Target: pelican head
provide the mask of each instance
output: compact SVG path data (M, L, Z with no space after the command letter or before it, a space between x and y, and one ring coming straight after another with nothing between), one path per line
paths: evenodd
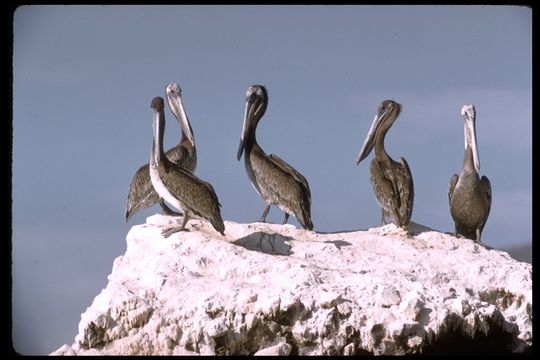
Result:
M171 110L177 119L181 127L183 132L193 147L195 145L193 131L191 127L186 114L182 103L181 94L181 90L178 84L174 83L170 83L166 88L166 94L169 106L170 106Z
M373 121L366 138L357 158L357 165L364 159L367 157L373 148L375 143L375 139L379 136L383 136L399 115L401 111L401 105L393 100L384 100L379 106L378 111Z
M473 157L473 162L477 173L479 173L480 168L480 164L479 155L477 147L475 125L475 119L476 113L474 105L470 104L467 104L462 107L461 114L464 118L464 129L465 151L469 145L471 149Z
M158 113L163 110L164 105L163 98L159 97L154 97L152 100L151 104L151 108L155 111L154 112Z
M261 85L253 85L248 88L246 94L244 119L242 133L237 155L237 160L240 160L248 137L255 137L255 129L260 118L264 115L268 101L267 89Z

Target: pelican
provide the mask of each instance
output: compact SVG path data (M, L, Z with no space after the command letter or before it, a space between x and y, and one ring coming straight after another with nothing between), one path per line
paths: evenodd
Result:
M184 110L181 97L181 90L177 83L170 83L166 88L166 94L169 106L180 125L181 129L181 136L180 143L166 152L167 158L172 162L192 173L195 171L197 159L196 150L193 131L188 118ZM149 169L148 163L139 168L135 174L132 180L129 191L125 214L125 221L128 222L130 217L140 210L151 206L159 201L162 208L165 213L171 215L180 215L170 209L155 191L150 180Z
M199 217L208 220L217 231L224 235L224 224L220 212L220 204L212 185L200 179L193 174L172 162L166 157L163 148L163 139L165 127L164 106L163 98L157 96L152 100L151 107L154 113L153 126L153 141L149 165L149 170L151 182L158 195L183 213L183 220L180 226L165 229L161 234L167 237L179 231L186 231L185 226L190 217Z
M479 177L480 163L476 140L475 119L476 114L475 107L471 104L467 104L462 107L461 114L464 118L464 128L465 150L463 164L460 175L453 174L449 181L448 194L451 214L455 224L455 234L461 236L480 242L481 234L490 212L491 202L491 187L489 179L485 176Z
M384 147L384 139L386 134L394 122L401 112L401 105L393 100L384 100L380 105L367 136L357 158L357 165L368 155L375 146L375 157L372 161L370 167L370 178L377 201L382 210L382 224L386 224L386 220L391 220L398 226L406 229L410 221L413 208L414 194L414 189L412 176L407 162L402 156L398 163L388 155Z
M245 111L242 132L236 160L240 160L244 151L245 167L249 178L257 193L263 198L265 205L262 216L259 221L264 223L271 205L277 205L285 214L283 224L287 223L289 215L294 215L305 229L312 230L313 226L310 213L311 203L311 195L307 179L285 161L273 154L267 155L258 144L256 140L256 127L267 109L268 97L265 87L261 85L253 85L248 88L246 95Z

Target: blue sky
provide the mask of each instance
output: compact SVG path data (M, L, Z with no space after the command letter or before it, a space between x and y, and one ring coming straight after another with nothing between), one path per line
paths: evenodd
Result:
M269 93L268 109L258 128L257 141L266 152L278 154L308 178L312 194L312 217L316 232L363 229L379 225L380 213L369 178L371 155L357 167L355 161L381 100L394 99L404 107L386 138L386 150L394 159L407 158L416 187L412 221L443 231L453 231L447 196L448 181L453 173L459 173L463 159L463 120L459 112L465 103L474 103L477 114L477 133L482 175L490 177L494 203L481 240L488 245L499 249L532 244L532 9L510 6L19 6L14 16L13 99L13 333L15 350L27 354L45 354L74 339L80 317L106 283L114 259L125 252L125 237L130 228L160 210L157 206L141 211L126 225L123 218L128 188L134 172L149 159L152 137L150 101L156 96L165 97L165 85L176 81L182 89L184 106L194 131L198 158L196 174L212 184L221 202L223 219L246 223L259 219L264 204L250 184L242 161L235 160L242 127L245 91L252 83L265 85ZM179 128L171 112L166 108L166 149L179 143ZM281 223L282 213L273 206L266 220Z

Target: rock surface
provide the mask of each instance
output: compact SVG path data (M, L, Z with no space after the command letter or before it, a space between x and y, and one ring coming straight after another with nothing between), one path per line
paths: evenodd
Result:
M398 354L530 352L532 344L532 265L514 260L505 252L489 249L470 240L458 238L412 223L408 234L391 224L365 231L318 233L284 225L258 223L246 224L225 221L225 236L221 236L205 221L190 220L187 232L176 233L168 238L161 237L163 226L177 222L176 218L160 215L148 217L146 224L134 226L127 234L127 253L115 259L108 284L81 316L79 331L72 346L64 345L51 355L132 354L292 355L299 354L345 355Z

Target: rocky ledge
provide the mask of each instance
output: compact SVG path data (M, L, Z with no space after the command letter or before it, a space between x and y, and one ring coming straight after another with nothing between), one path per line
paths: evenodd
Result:
M154 214L144 224L135 226L128 232L126 254L115 259L108 284L81 316L78 333L73 344L61 346L53 355L85 354L154 354L271 355L320 354L324 355L506 353L530 352L532 344L532 265L514 260L506 253L412 223L408 234L391 224L366 230L322 233L298 229L293 226L261 223L241 224L225 220L225 237L219 234L205 221L190 220L189 231L177 233L168 238L161 237L162 228L178 219Z

